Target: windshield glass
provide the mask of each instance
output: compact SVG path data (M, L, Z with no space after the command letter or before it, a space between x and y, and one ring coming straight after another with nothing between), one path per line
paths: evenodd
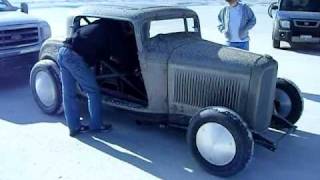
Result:
M0 0L0 11L10 11L15 10L17 9L10 5L9 2L5 0Z
M297 11L314 12L320 12L320 0L283 0L281 1L280 10L289 11Z
M6 9L8 6L3 0L0 0L0 9Z

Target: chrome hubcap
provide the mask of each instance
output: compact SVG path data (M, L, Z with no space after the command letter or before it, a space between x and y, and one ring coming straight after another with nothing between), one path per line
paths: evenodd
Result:
M46 106L49 106L47 107L54 105L57 95L55 88L55 84L53 79L52 78L48 73L49 72L41 71L37 73L35 80L35 87L37 95L42 103Z
M280 89L276 89L276 93L275 102L276 102L275 107L276 113L277 113L283 117L287 117L290 113L292 109L292 102L290 98L286 92Z
M209 162L214 165L221 166L227 165L229 163L233 160L236 154L236 144L234 139L231 133L223 126L217 123L212 122L204 124L200 127L196 135L196 145L202 157Z

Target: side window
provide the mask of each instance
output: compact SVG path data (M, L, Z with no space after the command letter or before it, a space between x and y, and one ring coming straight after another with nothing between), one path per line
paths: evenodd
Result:
M80 27L90 24L99 19L100 18L90 17L82 17L80 20Z
M70 28L70 32L73 33L79 28L83 26L87 25L101 18L89 17L84 17L78 16L80 17L76 17L74 20L73 25L68 28Z

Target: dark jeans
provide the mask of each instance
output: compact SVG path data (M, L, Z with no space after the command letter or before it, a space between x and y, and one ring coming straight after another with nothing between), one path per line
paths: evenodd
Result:
M74 131L80 128L80 117L79 106L77 103L77 82L88 96L88 106L91 120L90 121L90 129L94 130L98 129L102 126L101 103L101 98L100 89L96 81L95 75L84 61L82 57L70 49L65 47L59 48L58 62L60 67L62 84L63 102L65 114L66 121L70 131Z

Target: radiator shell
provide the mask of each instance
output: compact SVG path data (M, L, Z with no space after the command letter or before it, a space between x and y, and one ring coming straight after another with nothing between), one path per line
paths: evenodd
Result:
M277 71L277 62L269 56L263 56L236 49L230 48L210 42L200 41L184 46L174 51L169 60L168 75L168 86L169 108L170 114L186 114L191 117L202 108L210 106L223 106L231 109L239 114L252 130L259 131L264 131L269 127L273 111L273 102L276 85Z

